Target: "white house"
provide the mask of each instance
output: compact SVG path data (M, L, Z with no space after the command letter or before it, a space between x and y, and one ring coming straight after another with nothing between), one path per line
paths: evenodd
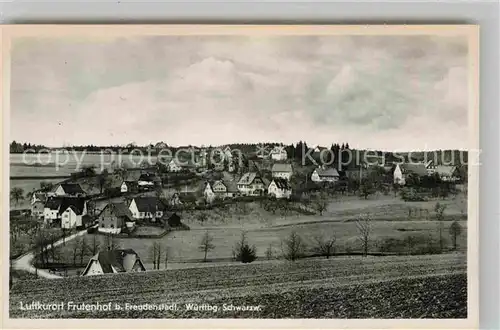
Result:
M291 194L292 194L292 190L289 184L288 180L281 178L273 178L271 182L268 187L268 194L275 197L279 199L284 198L290 198Z
M264 194L267 186L262 178L255 172L248 172L243 175L238 182L237 187L240 193L244 196L260 196Z
M393 173L394 183L401 185L405 185L410 175L414 175L420 177L428 175L428 170L425 163L397 163Z
M330 167L331 168L317 167L313 172L311 176L311 180L314 182L337 182L339 179L339 175L338 171L334 168Z
M83 218L87 213L87 204L84 198L74 197L52 197L47 200L44 209L44 223L51 224L55 221L61 219L61 228L68 229L78 227L83 225Z
M238 189L236 185L233 181L221 180L217 180L212 183L212 190L215 194L215 195L220 197L223 198L231 198L235 196L239 193Z
M163 214L165 207L161 201L157 197L147 196L141 197L135 197L131 202L129 206L129 210L130 210L134 219L149 219L155 221L163 216Z
M271 170L273 179L274 178L282 178L288 180L290 180L291 176L292 176L293 172L291 164L275 163L273 165Z
M182 168L173 158L168 164L167 167L167 171L170 172L179 172L183 169Z
M120 191L123 193L133 192L137 192L138 190L138 182L136 181L123 181L120 187Z
M78 227L82 226L83 222L82 220L83 214L83 210L81 209L76 208L76 207L72 205L67 207L65 211L62 212L61 219L61 228L69 229Z
M405 178L403 174L403 171L400 164L396 164L396 166L393 173L394 184L403 185L405 185Z
M215 200L215 196L216 196L210 184L210 182L206 182L203 191L203 195L207 203L211 203Z
M270 155L271 159L279 161L286 160L287 158L287 153L284 147L282 146L276 146L270 151Z
M155 185L155 180L156 178L154 174L144 173L142 174L141 174L137 182L139 189L146 190L153 189Z
M112 250L99 252L89 260L89 261L81 276L87 276L107 274L130 272L142 272L146 271L144 265L135 251L131 249L126 249L122 250Z

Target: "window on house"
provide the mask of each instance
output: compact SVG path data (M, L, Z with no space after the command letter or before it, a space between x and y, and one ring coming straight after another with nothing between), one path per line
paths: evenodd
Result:
M115 225L111 224L110 228L114 228L114 226Z
M140 212L140 215L141 217L144 216L144 212Z

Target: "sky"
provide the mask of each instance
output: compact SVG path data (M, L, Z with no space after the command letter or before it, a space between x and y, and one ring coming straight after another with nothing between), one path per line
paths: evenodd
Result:
M147 36L98 39L72 38L24 38L14 40L11 56L11 140L55 146L72 145L125 145L132 142L141 145L163 141L170 145L218 145L241 142L273 142L294 143L304 139L310 145L327 145L348 142L351 147L399 151L406 150L467 149L468 111L467 38L458 36L333 36Z

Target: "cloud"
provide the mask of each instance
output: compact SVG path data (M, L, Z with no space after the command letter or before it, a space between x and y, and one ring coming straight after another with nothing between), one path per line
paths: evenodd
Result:
M63 142L78 144L125 144L131 141L146 143L163 140L172 144L218 144L236 142L282 141L286 143L307 140L312 144L328 144L346 141L352 146L396 149L421 148L426 142L438 148L464 148L464 141L460 138L467 126L467 52L465 39L455 38L413 36L401 37L336 36L328 37L227 37L149 37L108 40L24 40L15 44L12 60L11 130L13 139L57 145Z

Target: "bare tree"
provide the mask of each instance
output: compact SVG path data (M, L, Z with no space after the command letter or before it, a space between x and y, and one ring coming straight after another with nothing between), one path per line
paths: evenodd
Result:
M153 263L153 270L156 270L157 268L157 243L154 243L151 247L151 251Z
M73 262L73 266L76 266L76 262L78 254L78 251L81 243L79 238L76 238L74 241L73 247L72 248Z
M86 239L84 236L83 238L80 242L80 265L84 264L83 263L84 256L85 256L88 249L88 245L87 244Z
M315 236L316 245L315 250L321 255L326 257L327 259L335 253L335 245L336 239L335 235L332 234L332 235L326 238L324 236L320 235L319 234L316 238Z
M364 215L359 217L356 222L356 226L358 231L358 238L361 242L364 256L366 257L368 253L369 243L371 232L372 231L371 224L372 219L368 215Z
M156 265L158 270L159 270L161 265L162 253L161 244L159 243L155 243L157 246L157 260Z
M456 221L454 221L451 225L449 229L450 235L452 238L453 246L453 248L456 252L457 248L457 237L461 234L462 230L462 228L460 224Z
M266 251L265 253L267 260L269 260L273 259L273 256L272 245L269 245L269 246Z
M305 244L300 236L296 231L292 231L288 237L281 241L283 255L285 259L292 261L296 260L303 256L305 249Z
M197 217L199 221L199 222L203 223L208 220L208 215L204 212L200 212L202 213L199 213Z
M168 246L165 245L164 254L164 258L165 264L164 269L167 269L169 257L170 251L168 247Z
M445 212L447 206L444 204L440 204L438 201L435 206L434 210L436 214L436 219L438 222L438 228L439 240L440 252L442 252L444 248L444 238L443 236L444 226L443 222L444 218L444 210Z
M213 242L213 238L207 231L203 236L201 241L200 243L199 250L203 252L204 252L204 262L208 261L207 260L207 253L215 248L215 247L212 242Z

